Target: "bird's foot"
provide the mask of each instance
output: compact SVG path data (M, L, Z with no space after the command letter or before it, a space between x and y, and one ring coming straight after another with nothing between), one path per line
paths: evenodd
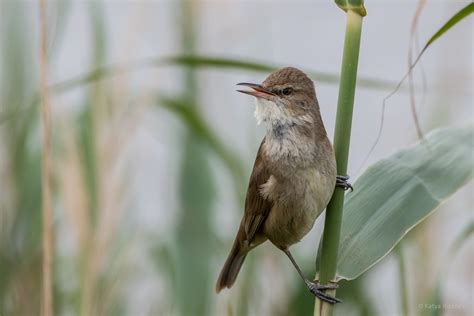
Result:
M321 285L319 280L313 280L313 283L317 285L319 289L324 290L334 290L338 288L339 286L337 282L335 281L329 281L329 284L327 284Z
M352 185L348 182L349 178L349 176L342 176L338 175L337 177L336 175L336 187L340 187L344 189L345 191L349 189L352 193L353 189Z
M328 284L323 285L319 284L319 281L313 282L307 281L307 283L306 284L311 293L323 301L329 303L329 304L342 303L342 301L325 293L324 294L324 290L330 289L331 290L335 289L339 286L336 283Z

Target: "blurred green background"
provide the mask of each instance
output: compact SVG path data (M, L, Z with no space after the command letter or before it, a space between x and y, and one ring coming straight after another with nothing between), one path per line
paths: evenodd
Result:
M268 243L250 254L234 288L215 296L214 284L235 235L242 212L246 184L264 129L255 125L252 100L234 92L237 81L261 82L273 67L291 65L313 72L322 113L330 136L333 132L344 26L344 13L330 1L48 1L49 71L52 113L54 234L54 308L57 315L312 315L314 301L283 254ZM41 277L41 138L38 105L39 7L35 1L0 1L0 189L0 315L38 315L40 309ZM335 309L337 315L401 315L400 297L407 296L410 314L465 315L473 314L473 241L465 231L473 219L473 187L472 182L404 238L395 251L359 279L342 283L338 295L345 303ZM368 1L362 38L359 74L361 79L356 98L349 170L354 180L372 163L417 140L405 88L388 102L382 138L367 162L363 162L374 141L380 121L382 99L406 72L410 29L417 2L395 1ZM471 18L453 29L428 52L414 73L421 126L425 132L440 126L462 126L473 120L473 23ZM417 36L422 44L454 13L470 1L429 1L421 15ZM307 276L314 275L314 262L323 222L320 218L312 232L293 250ZM168 59L177 56L221 57L243 62L235 64L198 59Z

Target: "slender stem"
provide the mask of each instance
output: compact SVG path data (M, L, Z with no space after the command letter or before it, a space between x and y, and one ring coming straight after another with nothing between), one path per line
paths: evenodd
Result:
M357 74L358 61L362 23L363 17L355 11L351 10L347 10L346 23L346 29L341 74L334 141L334 148L336 156L338 175L346 175L347 169L350 140L354 99ZM333 196L327 208L325 221L325 225L322 242L320 280L323 285L336 278L335 277L340 235L341 223L344 201L344 190L341 188L336 188ZM316 299L315 311L315 315L331 315L332 311L331 305ZM329 294L335 295L335 290L329 292Z
M399 271L399 287L400 303L401 313L406 316L409 315L408 302L407 292L406 275L405 263L402 244L400 243L395 249L395 254Z
M46 0L40 0L40 74L41 96L42 108L41 106L42 120L42 215L43 227L42 231L43 251L43 287L42 316L49 316L53 315L53 299L52 290L53 284L52 280L53 250L52 204L50 181L50 115L47 71L48 67L47 46L46 4Z

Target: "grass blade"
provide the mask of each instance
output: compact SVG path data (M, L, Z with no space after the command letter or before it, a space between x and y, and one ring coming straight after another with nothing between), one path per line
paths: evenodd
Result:
M420 55L434 42L445 33L455 25L468 16L474 12L474 3L471 2L471 3L467 5L450 18L432 37L428 40L421 52Z
M433 35L427 42L415 60L410 66L409 69L399 82L393 91L386 96L383 101L384 108L387 100L391 97L398 91L405 80L419 61L429 46L450 29L455 25L468 16L474 12L474 3L470 3L454 15Z

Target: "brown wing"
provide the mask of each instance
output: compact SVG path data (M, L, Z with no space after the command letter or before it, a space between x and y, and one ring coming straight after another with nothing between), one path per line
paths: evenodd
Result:
M261 186L268 181L271 175L270 171L262 159L262 147L266 139L263 139L259 149L250 179L245 204L245 211L242 223L245 234L245 240L249 246L259 228L265 220L272 206L271 201L265 199L260 193Z

